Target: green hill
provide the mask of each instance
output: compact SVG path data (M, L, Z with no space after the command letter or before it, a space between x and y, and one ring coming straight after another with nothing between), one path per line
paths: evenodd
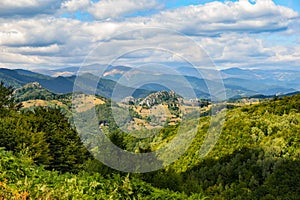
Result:
M203 118L200 122L200 128L198 134L193 143L185 154L178 160L170 166L163 170L145 175L143 179L158 187L166 188L172 188L176 191L183 191L188 194L202 191L213 199L300 199L300 171L299 167L300 161L300 94L295 96L276 99L263 103L257 105L245 106L227 111L226 121L219 139L211 152L204 158L199 158L199 151L209 125L207 119Z
M154 199L204 199L204 196L198 194L188 197L185 193L174 192L167 189L158 189L143 181L130 175L122 176L118 174L104 176L98 173L81 172L80 174L73 174L69 173L61 174L57 171L49 171L40 166L36 166L31 159L23 155L18 155L16 156L9 152L0 149L0 198L5 199L76 199Z
M225 123L220 137L211 152L206 157L200 157L199 152L209 126L209 116L203 117L199 120L199 128L198 133L192 144L182 157L166 168L158 171L140 175L139 177L157 187L190 194L197 193L203 193L213 199L300 199L300 168L299 170L300 159L300 95L295 95L290 97L277 98L258 104L239 107L227 110ZM158 134L151 134L155 130L150 130L150 138L140 139L135 138L130 134L123 133L118 130L116 135L111 129L110 138L120 147L132 152L144 152L155 151L160 148L173 139L177 132L179 126L171 126L163 128ZM190 127L180 127L188 130Z
M204 140L210 123L210 116L200 117L199 122L199 128L192 144L182 156L172 164L158 171L142 174L127 174L115 171L95 160L83 144L74 128L66 118L62 111L56 108L37 108L20 112L10 89L5 89L1 84L0 103L0 147L6 148L0 150L0 199L118 199L199 199L206 197L213 199L300 199L300 194L300 95L272 99L259 104L237 107L233 107L226 112L226 120L221 134L214 148L204 157L199 157L199 151ZM177 132L179 125L166 126L159 130L151 129L149 138L140 138L130 134L124 133L115 126L108 125L105 129L110 140L121 148L133 152L144 152L156 151L172 140ZM109 102L97 105L96 110L99 114L99 118L103 121L109 119L113 121ZM184 131L191 129L189 121L181 125Z
M14 95L19 102L30 100L40 99L43 100L52 100L56 99L58 95L44 88L37 82L32 82L34 83L29 83L19 88L14 91Z

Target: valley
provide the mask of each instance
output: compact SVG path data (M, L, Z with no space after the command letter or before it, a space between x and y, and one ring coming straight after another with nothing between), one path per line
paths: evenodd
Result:
M230 198L271 199L277 198L288 199L297 199L299 186L299 176L298 164L300 152L299 141L299 116L300 110L299 95L264 100L260 102L252 102L244 100L227 104L226 121L219 139L212 150L204 157L199 157L199 149L204 141L209 125L211 104L207 101L197 102L184 100L172 92L161 92L153 93L145 98L118 103L112 103L110 99L88 95L78 94L80 98L79 106L74 108L79 113L84 113L94 109L98 115L99 127L116 146L129 152L140 153L155 152L161 149L175 138L179 127L181 114L191 115L181 127L184 131L190 129L189 125L194 119L198 120L199 126L195 137L191 145L183 155L173 163L160 170L143 174L131 174L119 172L107 167L92 157L98 148L86 149L90 136L81 134L81 142L72 124L72 118L66 119L70 113L72 96L67 94L43 93L47 100L39 99L42 88L37 84L31 84L18 91L23 103L22 112L15 111L13 108L1 107L0 131L1 135L0 143L5 150L1 149L0 170L0 197L40 198L46 196L53 198L87 198L91 196L102 198L138 198L153 199L170 197L178 199L200 199L208 198L215 199ZM124 110L129 110L129 124L123 123L123 127L118 125L113 116L113 109L110 105L115 105L119 112L124 114ZM197 112L201 118L193 117L194 107L199 108ZM158 119L153 119L152 115L162 117ZM157 155L162 162L166 159ZM34 98L33 92L39 95ZM180 109L175 109L181 103ZM181 148L179 142L176 148ZM44 187L42 191L37 188ZM150 106L147 102L153 102ZM59 149L65 149L62 153ZM117 116L123 119L122 115Z
M0 145L6 149L1 149L0 170L0 197L40 198L47 196L60 199L69 198L87 198L91 196L102 198L132 198L155 199L159 196L166 198L171 196L176 199L205 199L242 198L257 199L282 198L297 199L299 185L298 164L300 154L299 139L299 94L273 95L259 95L240 98L233 98L223 102L213 102L204 98L186 99L170 90L154 91L146 88L138 90L138 95L126 97L118 101L114 101L107 96L87 94L80 92L57 93L43 86L42 82L24 82L10 91L13 96L12 102L23 104L20 110L5 106L1 108ZM99 162L98 158L109 159L112 155L108 152L98 152L102 139L89 132L92 126L91 113L95 113L98 129L115 145L122 150L136 154L154 153L156 159L164 167L156 171L140 174L131 174L117 171ZM227 116L217 141L208 132L212 119L219 113L223 113ZM170 142L175 145L171 151L187 148L181 156L169 165L169 160L173 155L169 151L161 152ZM77 116L85 116L85 132L77 132L74 122ZM185 137L192 141L188 148L176 136L182 129L185 133ZM200 155L202 145L213 144L211 149L204 157ZM107 84L103 92L98 89L99 94L112 94ZM10 168L5 159L11 160L17 168ZM198 125L194 138L188 134L189 130L195 129ZM56 177L53 183L48 177ZM73 181L80 182L80 185L71 183ZM45 189L40 192L41 183ZM108 83L116 84L109 79ZM277 184L279 180L285 184ZM80 192L84 188L91 188ZM125 89L130 87L120 86ZM10 170L15 175L9 174ZM68 189L67 193L61 192ZM65 149L62 153L60 149Z
M0 5L0 200L300 200L300 190L300 11L299 0L171 0L1 0Z

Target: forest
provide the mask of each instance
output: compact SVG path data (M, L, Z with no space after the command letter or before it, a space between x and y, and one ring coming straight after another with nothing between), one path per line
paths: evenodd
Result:
M258 104L232 107L226 111L226 120L219 139L213 149L204 157L199 157L199 150L202 144L209 126L210 116L200 116L197 134L188 150L177 160L170 165L157 171L146 173L125 173L109 168L97 160L85 147L70 120L66 117L66 113L58 107L37 107L33 109L22 109L22 105L12 96L14 89L1 83L0 90L0 199L168 199L300 199L300 95L272 99ZM107 133L111 141L125 150L135 152L145 152L154 151L172 139L176 133L178 125L166 126L157 134L146 139L137 139L122 132L111 122L107 128ZM112 120L108 104L96 105L97 112L101 113L102 120Z

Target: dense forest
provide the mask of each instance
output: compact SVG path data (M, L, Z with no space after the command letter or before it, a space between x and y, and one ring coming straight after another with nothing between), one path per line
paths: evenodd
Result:
M13 96L13 88L4 86L1 82L0 90L0 199L300 199L300 95L272 99L262 103L238 107L233 107L226 112L226 120L221 134L217 143L207 156L199 158L199 150L203 142L210 120L210 116L204 116L199 119L199 129L193 142L184 155L172 164L160 170L142 174L132 174L116 171L97 161L84 146L75 129L60 108L44 107L37 107L33 109L21 109L21 105ZM96 109L103 121L108 120L107 134L114 143L127 151L140 152L154 151L172 139L176 133L177 125L163 127L158 134L146 139L137 139L124 133L116 127L111 116L109 104L97 105Z

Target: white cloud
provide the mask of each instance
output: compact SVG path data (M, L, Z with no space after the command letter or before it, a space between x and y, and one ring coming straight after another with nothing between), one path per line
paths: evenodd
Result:
M122 16L126 14L130 14L134 13L138 11L142 11L161 8L161 5L155 0L102 0L98 2L91 5L91 6L88 10L96 19L100 19L115 18Z
M274 40L268 41L260 37L260 35L232 33L226 33L217 38L202 38L199 42L208 53L220 69L225 68L233 67L250 68L263 68L267 67L274 68L297 68L300 66L298 64L300 59L299 48L297 45L286 44L282 43L278 44L274 44ZM278 33L268 33L274 37L280 37L284 40L289 38Z
M6 0L2 0L0 4L2 6L0 7L5 6L7 8L12 8L25 7L23 6L27 7L31 7L38 6L36 5L40 2L33 0L26 0L14 1Z
M275 52L275 55L268 58L268 61L271 62L285 63L286 62L292 62L297 65L299 66L300 58L300 47L298 46L289 47L279 46L275 46L270 48Z
M2 53L0 60L1 63L5 63L5 65L15 67L16 65L25 66L29 68L40 66L67 66L74 63L79 65L82 61L87 51L86 49L90 50L90 39L93 36L84 31L85 24L79 21L71 19L39 18L27 18L29 19L17 20L4 20L0 21L0 49L5 52L5 57ZM8 65L11 61L12 65Z
M134 50L138 50L141 44L151 47L165 49L176 52L183 52L184 56L191 60L197 60L201 54L197 53L193 45L183 39L184 37L172 34L172 30L178 31L188 35L199 43L220 68L231 67L263 66L268 65L277 66L285 64L295 68L300 59L299 50L296 43L287 45L286 43L272 44L272 36L269 42L262 37L262 33L280 37L288 37L296 35L299 28L299 22L296 18L298 14L287 8L277 6L269 0L261 0L253 5L244 0L238 2L214 2L203 5L198 5L163 11L152 16L124 18L120 20L82 22L74 19L57 18L49 16L38 16L20 19L14 18L0 18L0 51L4 52L0 57L0 66L23 66L35 68L39 66L69 66L80 65L88 54L101 42L104 42L99 51L90 56L88 61L102 64L113 59L117 55ZM104 0L93 4L93 15L98 14L97 18L101 19L109 17L116 17L142 10L160 7L155 0L147 1L147 4L133 4L131 0L125 1L118 0L112 1ZM181 62L180 55L159 51L137 51L121 58L119 64L132 65L153 62ZM71 13L88 7L89 0L70 0L62 4L61 9ZM43 1L27 1L23 1L23 6L35 7ZM5 4L7 8L15 8L19 6L13 2ZM150 27L162 27L171 32L152 29L146 29ZM130 33L124 34L127 30L144 28ZM120 33L124 33L110 41L109 38ZM298 21L298 27L294 24ZM137 2L146 2L141 0Z
M84 9L82 10L84 10L88 8L91 4L90 0L68 0L70 1L63 2L61 6L61 12L71 12L71 13L76 11Z
M54 13L59 9L61 4L64 0L4 0L0 1L0 17L8 17L10 18L16 16L28 17L33 16L39 14L49 14Z
M59 45L55 44L51 44L53 45L38 47L33 47L27 46L18 48L14 48L9 52L14 52L23 54L24 55L51 55L59 53L60 47L59 49Z
M298 16L297 12L285 7L275 5L272 0L260 0L254 5L250 4L247 0L241 0L237 2L213 2L201 5L190 6L169 11L164 11L150 18L140 18L136 20L142 20L147 24L155 26L163 26L184 32L189 35L212 35L230 31L233 32L253 32L276 31L286 29L289 25L292 19Z
M20 64L40 64L46 61L42 58L38 56L28 56L21 54L9 52L5 51L7 50L2 49L0 56L1 63L4 64L8 63L10 65L14 65L16 66Z
M6 20L0 20L4 23L0 23L0 45L13 46L46 46L57 43L58 44L64 44L73 33L74 35L73 29L77 26L81 26L81 22L75 20L67 19L43 18L30 18L21 20L15 19L10 21Z

